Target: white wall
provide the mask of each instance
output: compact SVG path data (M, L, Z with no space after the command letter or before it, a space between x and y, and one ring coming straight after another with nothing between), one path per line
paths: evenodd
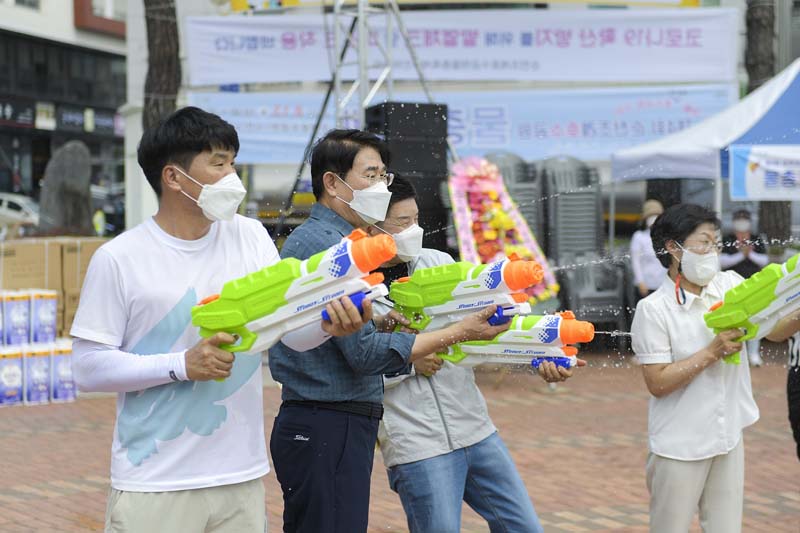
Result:
M102 34L75 29L74 23L73 0L40 0L40 9L36 9L16 5L14 0L0 0L0 29L21 33L72 45L95 49L122 55L126 54L125 40Z

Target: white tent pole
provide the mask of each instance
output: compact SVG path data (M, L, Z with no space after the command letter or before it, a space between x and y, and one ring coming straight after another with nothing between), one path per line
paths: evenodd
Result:
M616 189L615 182L612 177L610 188L610 196L609 219L609 255L613 257L615 250L615 222L616 200Z
M723 196L722 187L724 186L722 177L721 172L721 159L718 152L716 159L717 172L716 173L716 185L715 190L714 209L718 218L722 219L722 212Z

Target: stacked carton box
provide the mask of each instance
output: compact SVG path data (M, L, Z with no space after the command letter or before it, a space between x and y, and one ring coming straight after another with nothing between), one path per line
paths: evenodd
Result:
M62 242L58 239L26 239L22 240L0 242L0 288L7 290L29 289L33 288L63 291L62 274Z
M64 306L62 327L64 336L68 336L79 303L80 293L90 260L97 249L105 243L107 239L97 238L76 238L71 239L63 239L61 251L62 261L62 282L63 290L62 299Z
M79 302L80 292L92 255L106 240L97 238L59 238L31 239L0 242L0 372L0 406L20 403L35 404L75 399L70 370L71 344L68 340L57 340L56 336L68 336Z

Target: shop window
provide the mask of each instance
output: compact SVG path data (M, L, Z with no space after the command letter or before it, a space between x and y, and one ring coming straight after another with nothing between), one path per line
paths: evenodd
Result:
M99 17L123 22L126 20L127 8L127 0L92 0L92 11L95 16Z
M126 0L74 0L74 19L75 27L82 30L98 32L122 38L125 37Z
M36 9L38 10L40 6L40 0L15 0L15 4L18 6L28 7L29 8Z
M19 41L16 46L16 66L15 70L16 86L17 91L25 91L32 92L34 89L34 73L33 64L31 56L31 43L24 41Z
M65 94L68 78L64 55L64 51L54 46L48 46L47 69L47 89L46 93L51 98L63 98Z
M8 92L11 87L11 74L12 68L9 59L10 48L9 48L7 39L4 35L0 35L0 90Z

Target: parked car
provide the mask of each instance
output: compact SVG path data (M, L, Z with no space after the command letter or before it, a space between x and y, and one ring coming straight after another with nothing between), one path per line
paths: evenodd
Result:
M39 223L39 205L30 197L18 194L10 193L0 193L0 226L27 225L37 226Z

